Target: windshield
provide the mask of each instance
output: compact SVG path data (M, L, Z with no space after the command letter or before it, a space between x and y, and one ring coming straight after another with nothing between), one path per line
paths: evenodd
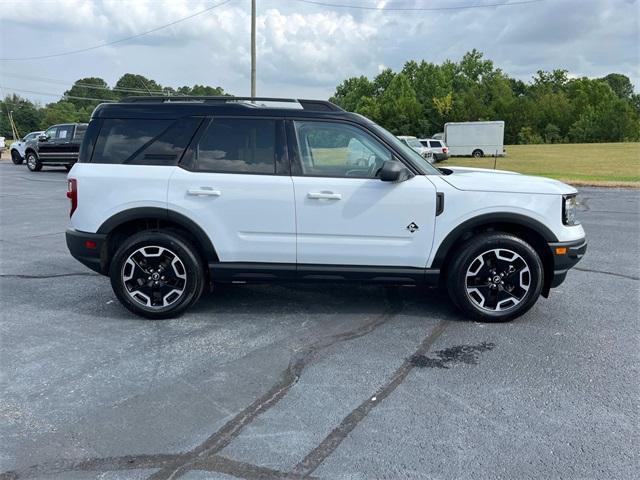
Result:
M406 140L408 145L413 148L421 149L424 147L423 146L417 139L413 138L409 138L407 139Z
M403 154L403 156L410 159L413 164L418 166L422 173L428 175L441 175L443 174L412 148L409 147L388 131L366 117L360 115L373 129L378 134L386 141Z

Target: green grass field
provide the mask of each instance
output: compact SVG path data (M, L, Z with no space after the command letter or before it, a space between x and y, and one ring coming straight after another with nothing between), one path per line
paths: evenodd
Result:
M496 168L534 175L549 177L579 185L623 186L640 187L640 143L601 143L593 144L518 145L506 146L506 157L498 157ZM493 168L495 158L491 157L477 159L462 157L457 157L438 164L438 166L461 166Z

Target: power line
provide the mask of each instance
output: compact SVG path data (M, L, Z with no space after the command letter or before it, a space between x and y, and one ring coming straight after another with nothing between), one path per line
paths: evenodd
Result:
M492 7L512 6L530 4L541 2L545 0L521 0L513 2L506 2L486 4L480 4L464 5L441 7L378 7L358 5L340 4L315 0L296 0L299 2L318 6L339 8L352 9L375 11L403 12L418 11L433 11L456 10Z
M57 94L42 92L35 91L22 89L18 89L8 86L0 86L0 90L2 88L12 91L15 91L24 93L28 93L40 95L73 99L82 100L86 100L104 102L116 102L116 100L103 99L87 97L73 96L61 94Z
M190 19L208 12L214 9L225 5L234 0L225 0L212 6L185 17L147 31L113 41L88 47L81 49L69 51L46 55L26 57L0 58L0 61L13 61L36 60L58 57L81 53L124 42L144 36L172 26Z
M113 91L127 93L135 93L148 94L149 92L161 95L167 92L160 90L153 90L118 87L108 87L69 81L59 80L43 77L23 75L11 73L1 72L0 77L9 77L21 79L30 80L41 83L54 84L68 86L76 86L91 89Z

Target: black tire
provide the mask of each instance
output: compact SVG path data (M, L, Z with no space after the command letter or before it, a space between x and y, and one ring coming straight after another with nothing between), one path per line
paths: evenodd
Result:
M454 254L453 260L447 274L447 289L452 300L465 314L473 319L489 322L506 322L522 315L532 307L540 295L544 282L544 272L540 257L530 245L521 239L509 234L493 232L476 235L461 246Z
M13 163L17 165L18 165L22 164L24 160L16 150L11 150L11 158Z
M64 167L67 172L68 172L72 169L73 165L71 164L65 164Z
M475 158L480 158L484 156L484 152L482 150L478 149L477 149L472 152L472 156Z
M28 152L26 155L26 161L27 167L30 171L35 172L39 172L42 168L42 164L39 159L37 155L33 152Z
M203 291L204 281L204 272L202 263L193 246L180 236L168 231L143 231L128 238L118 249L110 265L109 274L113 290L120 302L129 310L137 315L150 319L164 319L179 316L191 305L197 301ZM171 291L182 290L177 297L171 297ZM170 297L171 301L168 305L153 305L161 300L163 304L167 302ZM175 267L172 258L178 258L179 262ZM170 278L165 282L162 274Z

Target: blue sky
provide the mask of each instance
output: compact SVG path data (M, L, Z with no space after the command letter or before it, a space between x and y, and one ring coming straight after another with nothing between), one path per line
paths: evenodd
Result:
M391 11L353 9L313 5L296 0L258 0L258 95L327 98L342 79L357 75L373 76L386 66L397 70L409 59L440 62L448 58L458 60L466 51L477 48L509 75L528 81L538 69L565 68L574 76L603 76L614 71L628 75L637 88L640 83L640 6L636 0L546 0L522 5L435 11ZM41 102L55 101L57 97L23 91L60 94L79 77L100 76L112 85L123 73L139 73L170 86L200 83L223 87L228 93L249 95L249 0L231 0L228 4L155 33L123 43L72 55L36 60L0 61L0 84L3 96L12 91ZM0 0L0 58L53 54L109 42L158 27L220 3L221 0ZM323 0L327 3L383 8L444 7L500 3L507 0Z

